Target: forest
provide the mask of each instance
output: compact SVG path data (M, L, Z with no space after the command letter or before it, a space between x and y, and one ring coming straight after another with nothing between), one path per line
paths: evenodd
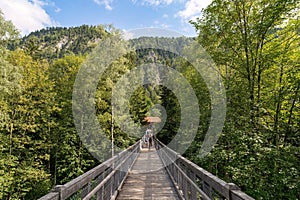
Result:
M129 46L140 43L150 48L133 50L114 61L100 78L94 99L97 118L105 134L110 138L112 125L114 130L115 145L124 149L140 138L126 134L119 126L112 124L112 88L122 75L141 64L161 64L176 70L182 74L192 87L198 99L200 114L197 135L183 156L227 182L232 182L239 186L244 192L256 199L300 199L300 35L299 0L213 0L200 17L189 22L197 32L197 38L159 38L147 37L131 40ZM6 20L0 11L0 174L0 199L37 199L50 191L53 186L66 183L104 161L96 159L87 149L78 135L74 122L72 110L72 100L73 86L80 68L100 42L113 37L121 37L117 27L100 25L96 26L84 25L70 28L52 27L33 32L22 38L12 22ZM170 52L151 48L154 43L179 47L174 52L198 50L185 48L191 41L201 45L213 60L218 70L226 91L226 118L220 138L208 155L202 158L198 154L209 126L212 108L209 90L202 77L187 60ZM174 93L166 87L150 84L138 88L130 98L130 117L138 124L144 124L143 118L150 115L149 109L158 103L165 107L167 115L166 123L156 137L166 144L172 140L180 124L180 104Z

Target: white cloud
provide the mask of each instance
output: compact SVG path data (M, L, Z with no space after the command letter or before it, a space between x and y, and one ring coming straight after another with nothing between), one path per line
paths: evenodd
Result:
M186 2L184 10L179 11L177 14L177 16L178 16L185 20L187 19L191 19L200 14L203 8L205 8L213 1L211 0L190 0Z
M5 19L10 20L11 20L16 27L16 28L20 30L21 34L24 35L29 33L33 31L41 29L47 26L56 26L58 25L46 12L43 8L43 6L48 5L48 4L40 0L1 0L0 3L0 8L4 14Z
M169 17L168 14L164 14L163 17L164 18L168 18Z
M132 0L133 3L139 2L140 3L143 5L157 6L164 5L169 5L176 1L177 0L138 0L140 1L136 0Z
M110 10L112 10L111 2L112 4L113 0L94 0L95 3L101 6L104 5L105 7L105 9Z

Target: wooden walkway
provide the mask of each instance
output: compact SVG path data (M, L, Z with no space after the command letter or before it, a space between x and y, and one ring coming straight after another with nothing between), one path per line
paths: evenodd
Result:
M178 200L180 199L173 184L164 168L162 163L155 149L151 148L150 150L146 149L141 150L141 152L138 157L133 167L124 183L118 196L116 200L139 200L143 199L148 200Z
M183 157L156 139L155 141L156 148L160 150L158 156L157 151L153 148L149 150L147 149L140 150L141 141L136 142L135 144L92 169L67 183L63 185L57 185L49 192L38 200L52 200L79 199L89 200L94 199L105 200L109 199L130 200L155 200L204 199L253 200L255 200L243 192L233 183L228 183L222 180ZM170 164L166 167L169 173L167 173L160 158L165 162ZM171 176L176 188L176 190L170 178ZM124 171L131 168L128 174ZM177 158L176 162L173 162L172 158ZM180 188L180 192L177 193L177 188Z

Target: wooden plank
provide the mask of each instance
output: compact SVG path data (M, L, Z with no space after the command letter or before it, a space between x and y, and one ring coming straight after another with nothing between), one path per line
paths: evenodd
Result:
M117 198L118 200L135 199L170 199L176 200L180 199L178 196L177 192L164 168L162 163L157 153L153 147L152 149L148 150L143 150L138 157L133 167L124 183L123 187L121 189Z
M57 192L51 192L46 195L38 199L39 200L60 200L59 193Z

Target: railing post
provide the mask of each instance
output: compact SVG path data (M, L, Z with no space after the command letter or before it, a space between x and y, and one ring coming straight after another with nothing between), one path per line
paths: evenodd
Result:
M51 190L54 192L60 193L59 194L59 199L61 200L65 199L64 198L63 194L62 194L65 189L65 186L63 185L57 185Z
M233 183L227 183L226 187L228 188L228 192L229 200L232 200L233 199L232 195L232 191L235 190L240 190L240 188L236 185Z

